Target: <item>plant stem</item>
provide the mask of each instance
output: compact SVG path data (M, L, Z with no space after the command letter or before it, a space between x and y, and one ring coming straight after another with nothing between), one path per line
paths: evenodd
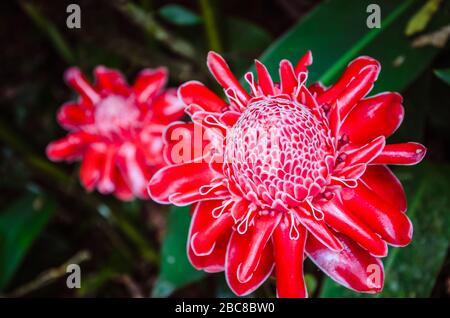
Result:
M137 25L141 27L150 36L160 42L166 47L175 53L190 60L195 61L197 54L195 48L189 43L181 39L174 36L161 25L156 20L153 14L144 10L138 6L127 1L126 2L120 1L112 1L113 5L121 12Z
M207 37L210 49L217 52L222 52L223 48L222 44L221 44L219 32L215 17L214 10L211 4L210 0L200 0L200 5L204 22Z
M45 16L39 11L38 7L31 3L22 1L19 1L19 5L21 6L23 10L43 33L48 38L55 49L66 63L73 64L77 61L73 53L73 51L70 47L67 42L59 31L54 24L47 20Z
M51 283L55 280L66 275L67 275L67 266L71 264L76 264L78 265L83 262L89 260L91 256L88 251L82 250L68 260L63 264L55 268L52 268L43 272L30 282L14 290L6 296L11 297L22 297L30 293Z
M73 185L73 179L57 166L45 159L35 154L19 136L9 129L6 123L0 119L0 140L7 144L13 149L22 155L25 162L36 172L44 175L49 178L54 182L59 185L59 188L70 196L79 201L82 196L82 202L89 207L97 211L103 218L102 211L102 207L107 207L109 215L114 224L118 226L125 235L136 245L144 259L155 266L159 266L159 257L157 253L148 243L141 233L136 230L130 221L127 220L124 214L119 212L119 207L106 199L104 197L100 198L94 195L90 195L75 189L69 185Z
M110 209L111 215L115 223L120 225L121 230L128 236L139 249L142 257L152 265L159 266L159 256L157 252L152 248L148 244L147 240L143 237L141 233L137 231L133 225L124 217L123 213L121 213L111 205L107 205Z

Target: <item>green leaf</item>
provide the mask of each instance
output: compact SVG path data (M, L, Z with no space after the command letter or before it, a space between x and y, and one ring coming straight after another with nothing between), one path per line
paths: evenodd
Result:
M0 215L0 291L5 288L19 266L21 261L32 244L41 232L55 211L55 202L42 196L32 194L28 194L23 197L4 210Z
M314 275L307 273L305 275L304 273L304 278L307 289L309 295L313 295L315 292L317 288L318 283L316 278Z
M173 24L181 26L187 26L196 25L201 23L201 19L197 14L186 8L180 5L174 4L170 4L162 7L158 10L158 14L167 21Z
M436 70L434 71L435 75L441 79L442 80L449 85L450 85L450 69L443 69L441 70Z
M309 78L311 82L320 80L329 86L338 77L352 59L361 55L369 55L379 60L382 64L382 71L374 87L373 94L382 91L400 91L410 84L427 66L438 53L438 49L433 47L413 48L403 31L408 19L422 2L418 0L392 1L382 0L376 3L382 8L381 28L369 29L365 23L369 13L366 13L367 6L374 1L368 0L330 0L319 5L283 36L268 48L260 59L268 68L272 75L276 78L278 73L278 67L280 60L285 58L290 60L294 63L308 50L312 50L315 62L310 68ZM429 24L433 28L444 24L449 18L448 10L440 10Z
M405 33L408 37L416 33L423 31L426 27L435 13L436 13L439 7L443 0L428 0L419 10L419 11L412 16L408 23L406 27Z
M431 89L431 76L430 72L425 72L422 76L415 81L406 89L402 93L403 99L403 105L405 105L405 113L403 121L401 125L394 135L389 138L388 143L399 143L411 140L417 142L425 143L426 128L428 123L428 119L432 105L431 101L432 96Z
M233 52L237 51L243 53L249 54L255 50L260 49L266 46L271 42L272 38L270 34L266 31L260 27L248 21L238 18L232 17L226 20L226 31L227 45L228 51Z
M152 297L165 297L169 295L177 289L185 286L205 276L204 272L195 270L190 263L187 257L186 249L186 245L191 217L189 213L190 207L172 207L168 219L166 230L167 231L161 249L161 256L160 273L152 293Z
M353 296L370 297L429 297L438 274L443 264L449 243L450 235L450 166L444 165L423 164L416 167L404 167L397 169L396 173L405 187L409 205L407 212L414 225L414 234L412 243L408 247L398 248L394 247L390 248L389 254L383 261L385 269L385 283L383 291L379 295L369 296L355 293L338 285L328 277L325 281L321 293L321 297L349 297Z

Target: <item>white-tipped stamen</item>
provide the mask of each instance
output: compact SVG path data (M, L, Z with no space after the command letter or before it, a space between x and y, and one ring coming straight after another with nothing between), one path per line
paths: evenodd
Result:
M237 232L240 234L245 234L247 231L249 225L250 219L253 214L254 211L253 210L249 210L246 215L240 222L237 227ZM241 227L244 226L244 228Z
M242 111L245 107L245 106L242 102L238 97L236 91L232 88L228 88L224 90L224 91L230 102L233 103L238 106L238 110Z
M212 216L217 219L218 218L221 216L229 205L234 202L233 199L229 199L225 201L220 206L213 209L212 212ZM218 213L216 212L219 211Z
M296 215L292 212L290 212L290 227L289 236L291 240L298 240L300 236L300 234L296 226Z
M244 77L245 77L245 79L249 85L252 93L252 95L257 96L258 92L258 90L256 86L253 73L249 72L247 72Z
M201 186L199 189L199 193L202 195L207 195L219 187L223 185L223 183L221 180L220 182L208 184L208 185Z

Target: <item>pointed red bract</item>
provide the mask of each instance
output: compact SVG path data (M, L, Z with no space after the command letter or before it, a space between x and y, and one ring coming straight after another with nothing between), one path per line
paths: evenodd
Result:
M225 90L230 89L234 90L237 95L242 101L246 101L249 97L248 93L244 89L233 74L225 61L221 56L214 52L209 52L208 57L207 64L211 72L219 83Z
M387 255L388 251L386 243L362 221L353 214L347 210L337 198L321 203L321 207L324 213L324 219L331 227L347 236L355 241L373 255L379 257L383 257Z
M227 250L225 268L225 273L228 284L231 290L239 296L243 296L252 292L260 286L269 276L272 272L274 264L273 257L273 249L272 244L269 240L264 244L257 255L250 255L250 256L257 257L256 265L250 276L244 281L239 279L239 274L244 263L249 257L248 253L251 251L251 247L252 238L258 235L253 227L243 234L240 234L236 231L233 232L229 241Z
M275 230L273 236L274 253L276 268L275 267L276 274L277 296L284 298L302 298L307 297L307 293L306 286L303 275L303 264L305 244L307 235L307 230L303 227L298 227L299 233L297 239L291 239L290 230L287 222L280 222L280 224Z
M407 142L409 143L393 144L387 145L379 155L378 157L374 159L373 164L377 164L382 165L382 164L403 165L414 165L420 162L424 157L426 153L426 148L422 145L418 143L412 142Z
M408 217L400 210L395 208L379 197L362 183L354 189L342 189L342 195L344 206L365 222L371 229L377 233L388 243L397 246L405 246L411 242L413 230L412 224Z
M227 103L224 101L200 82L191 81L184 84L179 87L178 92L180 99L187 105L196 104L204 109L204 110L214 112L220 112L227 107Z
M191 162L189 163L166 167L158 171L152 178L148 186L148 191L151 193L153 200L159 203L171 203L181 205L186 205L196 201L200 201L200 198L208 199L221 198L220 194L215 194L216 191L213 191L208 194L201 194L201 187L210 185L214 179L220 176L217 172L211 170L208 163L203 163ZM180 200L185 202L179 202L181 194L183 199Z
M382 199L393 205L403 212L407 209L407 200L405 192L401 183L392 171L388 167L381 165L371 165L366 169L365 174L361 177L361 181L371 190L375 193Z
M224 270L225 256L229 238L231 234L231 224L229 221L218 223L221 221L214 218L212 214L214 210L220 208L222 204L222 200L211 200L198 203L195 205L187 243L188 257L191 262L196 269L202 269L208 272L219 272ZM194 247L198 244L199 248ZM204 236L199 238L198 235ZM207 246L205 248L205 242Z
M318 241L313 238L308 238L306 246L306 252L308 256L318 267L339 284L358 292L372 293L381 292L384 282L384 270L382 262L378 259L368 254L367 252L352 241L342 235L339 236L345 247L343 251L338 253L328 249Z
M389 92L370 97L359 102L345 120L341 129L341 133L347 135L351 141L357 144L363 144L368 142L381 135L388 137L393 134L400 125L403 119L404 111L402 104L402 97L397 93L391 93Z

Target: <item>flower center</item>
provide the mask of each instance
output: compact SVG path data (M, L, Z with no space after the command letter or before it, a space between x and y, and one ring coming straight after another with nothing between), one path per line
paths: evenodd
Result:
M95 126L101 134L108 135L119 132L124 129L128 129L136 123L139 115L139 111L135 105L133 100L128 99L118 95L111 95L99 101L95 108Z
M317 120L306 107L294 101L279 97L267 97L250 103L239 119L227 134L224 162L225 172L232 183L238 187L247 199L265 209L287 211L291 208L297 206L307 199L311 199L322 191L328 182L329 167L331 158L331 139L328 133L328 127Z

